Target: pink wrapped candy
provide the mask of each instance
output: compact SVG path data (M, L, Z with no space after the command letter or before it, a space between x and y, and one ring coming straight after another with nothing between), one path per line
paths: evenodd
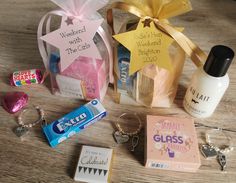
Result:
M40 84L42 81L43 77L42 72L38 69L31 69L33 70L17 71L10 75L10 84L13 86L18 86L34 84Z
M28 95L26 93L22 92L10 92L8 93L3 97L2 102L3 108L8 112L12 114L13 114L19 111L23 108L28 104Z

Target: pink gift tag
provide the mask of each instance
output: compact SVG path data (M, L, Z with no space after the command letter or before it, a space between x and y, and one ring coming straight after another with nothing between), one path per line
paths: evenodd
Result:
M74 60L78 58L78 56L91 57L95 59L99 59L102 57L101 56L93 40L93 38L98 28L102 23L104 21L103 19L93 20L87 20L79 21L75 19L68 17L67 18L67 22L68 20L67 26L63 26L59 29L52 32L42 37L41 38L41 39L58 48L59 48L60 52L61 64L61 70L63 71L69 66L73 63Z

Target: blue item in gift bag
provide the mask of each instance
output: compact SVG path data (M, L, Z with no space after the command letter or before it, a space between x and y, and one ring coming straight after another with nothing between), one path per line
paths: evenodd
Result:
M59 68L60 56L56 53L52 53L50 57L49 66L51 72L54 73L59 73Z

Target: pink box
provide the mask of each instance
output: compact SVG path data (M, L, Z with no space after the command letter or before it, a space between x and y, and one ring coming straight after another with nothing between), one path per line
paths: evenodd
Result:
M197 171L201 164L198 146L198 142L193 119L185 118L173 117L159 116L155 116L147 115L146 136L145 160L146 159L145 167L150 168L162 169L178 171L193 172Z
M93 60L92 58L84 57L81 56L73 62L68 68L64 70L61 74L62 75L76 79L82 81L84 89L84 98L89 99L93 99L95 98L102 99L105 95L108 84L108 68L105 67L105 61L103 60L98 60L100 59Z

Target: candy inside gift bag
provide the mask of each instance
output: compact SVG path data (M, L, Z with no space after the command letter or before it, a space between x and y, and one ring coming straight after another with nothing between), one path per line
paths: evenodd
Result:
M47 26L51 21L51 17L56 15L61 16L61 24L60 28L54 31L50 32L48 27L46 27L46 34L39 39L39 46L40 52L43 58L46 69L49 71L50 75L53 94L87 100L91 100L95 98L102 100L106 93L109 82L113 82L112 65L112 58L111 37L106 23L97 11L99 9L106 5L107 1L100 1L97 3L92 3L91 1L75 0L62 1L58 0L54 0L52 1L63 9L50 12L43 17L40 23L39 28L38 35L41 35L44 22ZM47 49L46 57L45 59L45 49ZM46 48L42 41L46 42Z

